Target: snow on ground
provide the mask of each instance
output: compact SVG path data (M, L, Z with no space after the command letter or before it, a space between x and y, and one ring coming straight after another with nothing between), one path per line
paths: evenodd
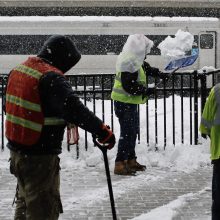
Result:
M140 216L134 218L131 220L161 220L161 216L163 216L163 220L171 220L178 214L177 210L186 204L189 200L193 200L194 198L195 197L206 192L206 188L196 193L189 193L182 196L180 196L175 200L172 201L164 206L158 207L150 211L149 213L140 215Z

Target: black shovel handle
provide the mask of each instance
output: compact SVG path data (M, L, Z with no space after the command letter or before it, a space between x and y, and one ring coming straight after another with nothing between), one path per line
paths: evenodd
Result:
M169 74L168 78L165 80L168 81L173 74L178 70L181 68L179 67L177 67L177 68L172 71L172 72L166 74ZM155 87L158 87L163 81L162 79L160 82L155 85Z
M104 159L106 174L106 175L108 186L109 193L111 206L112 212L112 214L113 220L117 220L115 205L113 192L112 187L111 178L110 173L108 160L107 153L107 148L103 145L100 144L96 139L96 135L93 134L92 137L93 137L93 141L95 145L96 146L102 151Z

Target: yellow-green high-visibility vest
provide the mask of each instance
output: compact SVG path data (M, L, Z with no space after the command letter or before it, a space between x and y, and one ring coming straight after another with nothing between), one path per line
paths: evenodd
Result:
M206 134L209 135L211 140L210 143L211 160L215 160L220 158L220 84L217 84L217 85L213 87L206 101L205 106L203 111L200 125L200 129L199 129L202 134Z
M116 73L114 85L112 90L111 97L114 100L119 101L124 103L137 104L141 104L146 103L146 97L142 98L144 97L141 95L134 95L127 93L124 89L122 85L121 78L121 72L117 72L119 73ZM138 77L137 82L141 84L146 87L147 83L146 75L142 67L141 67L138 72Z

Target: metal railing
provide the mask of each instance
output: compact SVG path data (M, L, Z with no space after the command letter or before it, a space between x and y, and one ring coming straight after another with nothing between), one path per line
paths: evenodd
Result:
M147 105L139 105L139 127L138 142L145 141L149 145L155 145L156 150L158 145L164 145L164 150L169 143L173 145L187 143L197 145L199 137L198 128L202 110L209 90L211 90L207 86L206 78L211 76L211 87L216 83L216 76L220 71L219 69L208 74L200 74L196 71L190 73L188 72L177 72L171 75L169 80L164 80L156 90L155 94L150 96L146 104ZM114 113L113 102L110 97L112 88L114 81L115 74L81 74L77 75L68 75L66 76L77 96L81 98L84 105L88 106L91 110L114 130L115 130L115 123L118 123ZM4 119L3 108L1 108L1 146L4 150ZM7 79L7 75L0 75L1 96L5 94L3 92ZM85 148L87 151L88 147L88 139L90 138L87 133L83 131L84 132ZM150 83L154 82L157 85L157 81L153 79L149 79ZM3 99L1 99L2 107L3 105ZM146 120L143 122L142 117Z

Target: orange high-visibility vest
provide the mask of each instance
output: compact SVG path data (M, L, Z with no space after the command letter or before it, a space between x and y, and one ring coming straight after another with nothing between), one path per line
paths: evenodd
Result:
M19 65L12 70L10 74L7 86L6 97L6 136L9 140L23 145L30 146L36 144L40 137L43 125L55 125L63 123L64 125L64 120L60 119L52 118L45 118L43 114L42 109L39 91L39 81L43 74L50 72L54 72L64 75L61 71L56 68L45 62L41 59L37 57L29 57L25 62Z

